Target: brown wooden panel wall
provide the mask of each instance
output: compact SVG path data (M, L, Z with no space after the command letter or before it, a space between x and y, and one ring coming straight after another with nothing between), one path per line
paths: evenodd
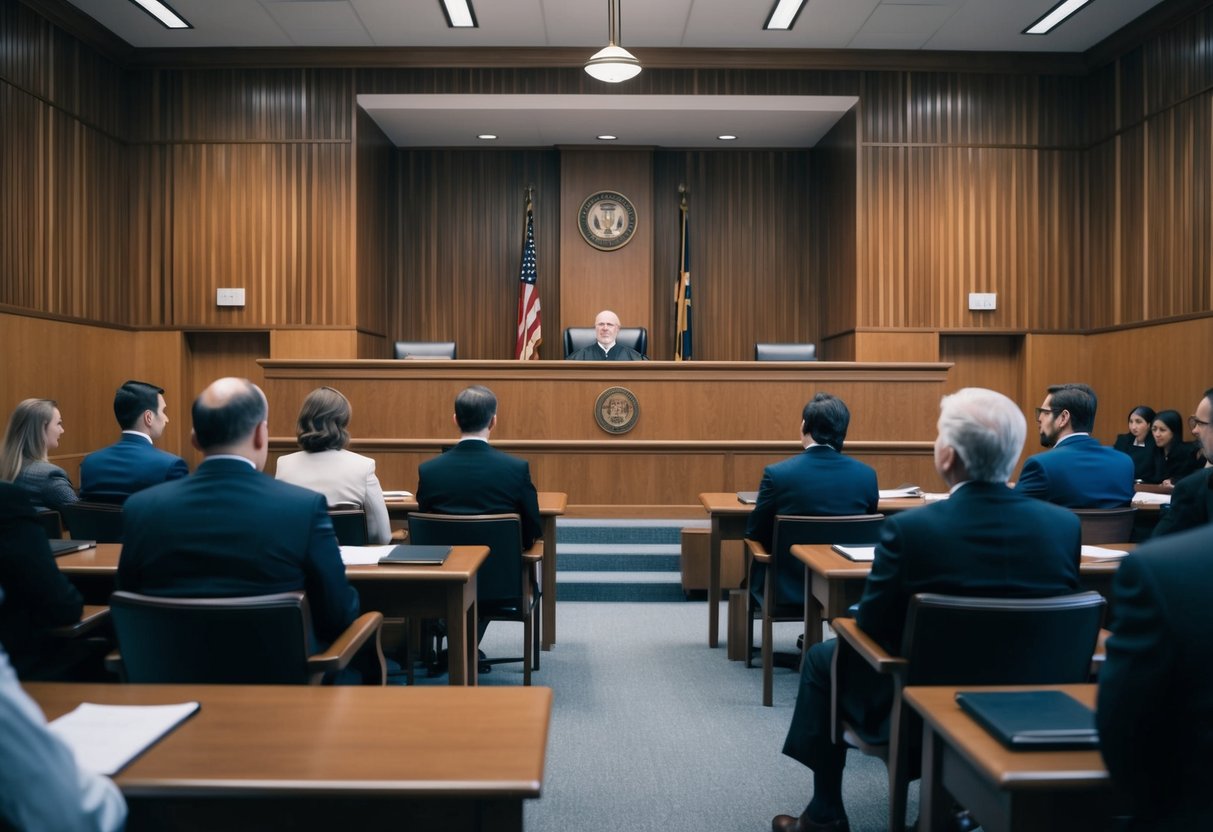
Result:
M809 228L811 275L816 282L809 295L817 298L821 311L818 351L819 358L835 360L854 360L854 350L847 351L836 341L827 346L821 342L823 336L853 330L857 323L857 256L858 246L857 221L857 135L860 104L844 115L810 153Z
M396 194L395 183L398 155L395 147L364 110L357 108L356 115L355 173L356 177L354 225L356 241L357 326L365 332L386 337L389 305L389 287L396 282L399 267L396 246L399 211L395 198ZM358 357L391 357L386 350L381 354L364 356L358 351Z

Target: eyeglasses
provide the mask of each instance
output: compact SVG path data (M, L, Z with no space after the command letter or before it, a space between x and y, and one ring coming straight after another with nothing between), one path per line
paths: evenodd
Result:
M1036 419L1039 419L1043 414L1048 413L1054 415L1062 412L1063 408L1048 408L1036 407L1034 410Z
M1195 432L1198 428L1201 429L1208 428L1211 423L1200 419L1193 415L1188 418L1188 424L1190 431Z

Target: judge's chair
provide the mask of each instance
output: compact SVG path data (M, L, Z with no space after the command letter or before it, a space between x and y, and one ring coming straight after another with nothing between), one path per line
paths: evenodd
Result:
M532 668L537 671L540 666L539 638L540 634L538 568L543 556L543 541L537 541L526 551L522 550L521 520L518 514L483 515L455 515L411 513L408 518L410 542L419 545L484 545L491 550L477 574L477 601L479 621L478 642L489 622L496 620L521 621L524 627L523 658L489 658L488 664L523 661L524 685L530 685Z
M1095 591L1064 596L1030 599L965 597L920 593L910 598L900 655L890 654L851 619L837 619L833 625L839 637L832 675L832 700L834 740L886 761L889 781L889 829L905 829L908 783L920 776L922 720L902 703L902 688L913 685L1035 685L1087 683L1106 601ZM867 695L863 691L886 690L893 685L888 743L871 742L847 711L845 700ZM873 671L885 679L873 678Z
M595 327L569 327L564 330L564 355L567 359L573 352L596 343L597 339ZM616 338L617 343L635 350L647 358L647 329L643 327L621 327Z
M324 652L312 653L315 644L309 607L304 592L298 591L259 596L224 598L178 598L149 596L118 590L110 597L110 611L119 647L107 660L107 666L128 683L254 684L318 684L348 667L363 645L374 652L375 663L359 661L365 684L385 684L386 674L380 639L383 615L372 611L359 616ZM377 678L365 678L371 669L377 670Z
M755 361L813 361L817 359L816 346L812 343L755 343Z
M772 707L773 666L774 662L773 622L805 620L805 603L816 603L804 596L805 567L790 552L792 545L815 543L844 544L875 544L879 538L884 514L837 516L802 516L780 515L775 518L772 551L768 552L760 542L749 539L745 541L749 558L746 629L746 666L750 668L753 651L753 629L755 617L762 617L763 706ZM782 586L779 576L795 575L798 592L789 592L787 586ZM805 646L820 636L805 631Z
M456 342L452 341L443 342L435 341L396 341L394 347L394 358L399 359L457 359Z
M123 521L123 508L120 504L80 501L75 503L65 504L62 508L63 519L71 538L81 540L95 540L100 543L118 543L122 541Z

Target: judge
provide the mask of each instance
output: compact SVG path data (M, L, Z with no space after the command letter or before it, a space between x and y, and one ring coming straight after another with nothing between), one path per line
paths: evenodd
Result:
M636 361L647 360L643 354L616 341L620 328L620 320L614 312L605 310L597 314L595 324L597 342L575 351L568 356L568 360L593 361Z

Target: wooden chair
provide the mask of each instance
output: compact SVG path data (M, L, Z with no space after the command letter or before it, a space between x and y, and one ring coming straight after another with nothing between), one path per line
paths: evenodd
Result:
M524 666L524 685L530 685L532 668L537 671L540 666L540 592L538 584L538 566L543 556L543 541L536 541L530 549L523 551L521 543L521 520L519 514L481 515L454 515L411 513L408 518L410 542L419 545L486 545L491 552L477 574L477 601L481 632L477 633L477 641L488 623L495 620L522 621L524 629L524 655L520 658L497 658L487 660L491 664L522 661Z
M122 541L123 521L123 507L119 504L85 501L64 505L62 509L63 518L71 538L81 540L95 540L100 543L118 543Z
M224 598L183 598L157 597L116 590L110 598L110 611L120 651L111 654L106 664L125 681L137 683L296 684L320 684L325 675L345 669L363 646L372 641L378 662L378 684L385 684L385 665L379 641L383 614L371 611L360 616L323 652L312 654L313 636L310 612L304 592L298 591L259 596Z
M857 544L876 543L885 515L871 515L823 516L802 516L780 515L775 518L772 550L769 554L760 542L747 539L746 544L749 556L746 625L746 666L750 668L753 651L753 623L756 616L762 617L763 706L773 706L773 623L777 621L803 621L805 616L804 574L805 567L790 552L791 546L804 543ZM801 589L798 593L789 593L779 580L780 574L796 576L795 584ZM754 580L755 564L765 564L765 575L761 582Z
M857 626L855 619L836 619L834 626L839 638L832 677L832 700L835 742L851 745L886 762L889 780L889 830L905 828L908 783L919 776L912 748L921 741L922 723L902 701L902 688L912 685L1062 684L1088 682L1106 601L1096 592L1036 599L974 598L918 593L910 600L900 656L892 655ZM861 662L892 679L893 691L889 743L877 745L864 740L839 707L840 692L846 689L848 669Z
M333 525L339 545L364 546L369 543L365 510L360 506L350 503L340 503L329 508L328 513Z
M1079 517L1081 525L1081 544L1086 545L1093 545L1130 542L1137 510L1134 506L1114 509L1070 509Z

